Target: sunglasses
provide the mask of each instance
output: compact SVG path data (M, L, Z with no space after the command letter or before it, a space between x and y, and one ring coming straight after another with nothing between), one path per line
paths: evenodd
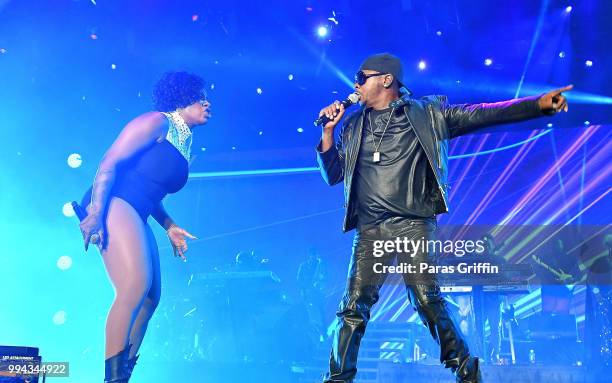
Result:
M365 84L368 78L373 77L385 75L388 73L376 73L367 75L361 70L356 73L354 78L355 82L361 86Z

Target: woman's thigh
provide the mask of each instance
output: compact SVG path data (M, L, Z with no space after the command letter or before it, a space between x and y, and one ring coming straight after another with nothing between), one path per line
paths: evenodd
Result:
M153 269L146 228L144 223L134 208L121 198L111 197L106 222L107 247L102 253L104 263L110 279L118 295L124 292L141 297L149 290L153 277Z

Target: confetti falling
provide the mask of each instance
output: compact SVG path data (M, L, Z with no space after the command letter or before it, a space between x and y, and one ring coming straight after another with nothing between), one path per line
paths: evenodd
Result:
M7 51L5 48L0 48L0 54L5 54Z
M92 40L96 40L98 39L98 35L94 33L92 33L91 35L90 33L90 37Z
M258 133L260 136L263 135L263 131L259 131Z
M115 65L117 64L111 64L111 69L114 70L115 70L117 66Z
M288 80L291 81L295 78L294 77L293 74L289 74L288 76Z
M332 13L333 17L329 17L328 20L332 22L336 25L338 25L338 20L337 22L335 11L332 11Z
M198 21L199 17L199 15L198 14L194 14L193 16L192 14L191 20L192 18L192 22L194 22Z
M262 88L257 88L257 94L261 95L263 91Z
M301 133L305 130L304 129L300 127L301 128L297 128L297 132L300 133Z

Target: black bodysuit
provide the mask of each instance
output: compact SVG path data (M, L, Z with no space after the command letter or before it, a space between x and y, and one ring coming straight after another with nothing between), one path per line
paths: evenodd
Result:
M185 156L168 139L176 131L171 119L167 138L160 142L155 142L132 158L120 164L118 168L114 184L110 194L109 198L116 197L123 199L131 205L145 222L150 214L167 194L178 192L186 183L188 179L188 162ZM91 201L91 186L82 199L81 206L87 206Z

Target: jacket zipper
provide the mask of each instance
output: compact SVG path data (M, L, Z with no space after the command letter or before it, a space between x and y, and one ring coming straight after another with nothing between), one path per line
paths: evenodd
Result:
M434 120L433 109L431 105L428 105L429 114L430 116L430 120L436 141L437 152L438 160L438 167L443 170L442 166L442 162L440 146L440 139L437 132L435 128Z
M433 164L420 138L416 128L415 127L414 131L418 141L425 152L429 163L436 179L437 184L440 191L445 209L447 212L449 211L447 203L445 197L445 193L443 188L438 177L436 169ZM404 107L404 113L406 116L408 120L413 127L414 129L415 125L412 122ZM436 134L436 138L437 140L437 136ZM439 150L438 153L439 155Z

